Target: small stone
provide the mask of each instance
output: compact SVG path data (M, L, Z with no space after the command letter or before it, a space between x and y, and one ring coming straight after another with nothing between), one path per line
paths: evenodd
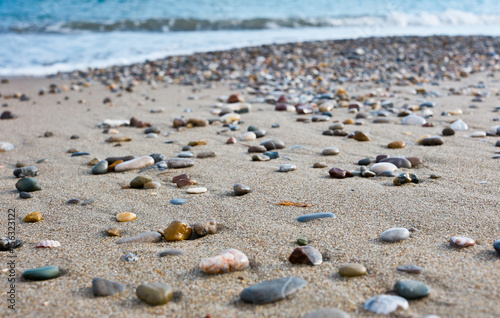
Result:
M323 262L322 254L316 249L310 246L303 246L301 247L297 247L292 253L289 257L290 263L295 264L302 264L314 266L319 265Z
M159 253L159 257L171 256L184 255L186 254L181 250L177 249L170 249Z
M397 270L400 271L412 274L419 274L423 272L424 270L423 268L415 265L405 265L397 267Z
M458 119L450 125L450 128L454 130L455 131L464 131L468 130L468 125L460 119Z
M311 312L303 316L302 318L350 318L351 316L347 313L339 309L333 308L325 308L323 309L317 310L313 312Z
M251 131L249 131L242 134L242 136L240 138L241 141L251 141L256 139L257 137L255 133Z
M366 275L367 272L366 267L360 264L355 264L352 263L344 265L339 269L339 274L340 276L349 277L353 277Z
M375 163L378 163L382 160L389 157L389 156L384 154L382 155L377 155L375 161Z
M241 183L236 183L233 188L236 196L241 196L243 195L251 192L251 188Z
M249 147L247 151L249 152L247 153L263 153L267 151L266 147L260 145L258 146L253 146Z
M161 187L161 183L157 181L152 181L150 182L149 182L143 185L143 188L146 189L157 189Z
M198 187L196 188L190 188L186 190L186 193L191 194L201 194L207 192L207 188L202 187Z
M453 136L455 134L455 130L454 130L451 128L447 127L442 130L442 135L445 136Z
M336 147L328 147L323 149L321 154L325 156L329 156L338 155L340 152L338 148Z
M174 221L164 230L163 234L164 238L168 241L180 241L188 239L191 235L192 231L192 228L187 223L180 221Z
M132 170L140 169L151 166L155 164L155 162L153 158L149 156L142 156L144 157L140 157L129 160L124 160L124 162L119 164L115 166L114 171L116 172L120 172ZM120 159L118 160L122 160L124 159Z
M128 262L132 261L137 263L138 259L137 255L136 255L132 253L126 253L128 254L124 255L124 260Z
M279 153L277 152L271 151L267 151L263 153L264 156L268 156L271 159L275 159L279 158Z
M111 236L121 236L123 229L116 227L113 226L108 228L107 227L106 232Z
M176 183L181 180L186 179L184 180L188 180L190 179L189 175L185 174L181 174L181 175L174 176L171 182L174 183Z
M370 171L371 171L377 174L384 171L389 171L393 172L393 171L397 170L397 168L394 164L386 162L382 163L377 163L373 165L370 167Z
M205 152L201 152L197 154L197 158L203 159L207 158L211 158L216 157L216 153L213 151L203 151Z
M38 222L42 220L43 219L42 214L38 211L36 212L34 212L27 215L24 219L25 222Z
M214 256L203 259L200 263L200 267L202 271L208 274L216 274L246 270L249 266L249 262L248 258L245 254L240 251L236 249L229 249L224 251Z
M417 157L406 157L406 161L407 159L410 163L412 168L416 167L422 164L423 164L423 162L421 158Z
M131 221L136 219L136 214L129 212L123 212L116 215L116 220L119 222L126 222Z
M186 179L181 179L176 182L177 187L182 188L188 186L195 185L198 183L194 180Z
M155 160L153 161L156 163L163 161L167 160L166 159L165 155L164 155L160 153L155 153L148 155Z
M407 159L402 157L389 157L384 159L383 159L380 161L381 163L386 162L391 163L397 167L398 168L411 168L412 166L411 162Z
M116 244L140 243L152 243L161 241L162 236L159 232L153 231L148 231L150 232L145 232L135 236L122 239L116 242Z
M189 200L181 198L178 198L170 200L170 203L174 205L181 205L187 202Z
M134 156L123 156L121 157L109 157L105 159L110 165L116 162L117 161L121 161L126 162L131 160L134 159Z
M285 143L282 141L278 139L270 139L272 140L268 140L261 143L261 145L265 147L267 151L268 150L281 149L285 148Z
M148 283L146 284L142 284L137 287L136 292L137 297L148 304L152 306L156 306L166 304L172 299L174 294L170 285L162 283Z
M207 235L210 234L216 234L217 230L217 222L214 220L209 220L211 221L197 223L191 226L194 232L198 237L202 237Z
M450 243L452 246L459 247L466 247L473 246L476 244L475 240L472 239L467 237L451 237L450 239Z
M25 199L32 198L33 196L33 194L32 193L24 192L20 192L19 195L21 199Z
M23 178L18 181L17 181L16 185L15 185L18 191L23 192L32 192L41 190L41 187L39 183L38 183L36 179L29 177L25 178Z
M486 132L482 131L475 131L477 132L473 132L471 135L472 138L482 138L486 137Z
M92 280L92 287L93 293L95 297L102 297L109 296L120 293L124 292L126 290L126 286L122 284L101 278L97 277Z
M60 273L59 268L55 266L46 266L44 267L38 268L24 271L22 275L24 279L37 281L46 280L58 277Z
M205 145L207 144L207 140L197 140L195 141L191 141L187 144L192 147L198 146Z
M334 214L330 212L325 212L321 213L316 213L306 214L298 217L297 220L299 222L307 222L315 219L326 218L334 218L336 217L335 214Z
M425 124L428 122L423 117L416 115L412 114L403 118L401 123L403 124L401 125L420 125L420 126Z
M88 152L73 152L71 156L71 157L84 156L90 155L90 153Z
M409 305L407 300L399 296L387 295L380 295L373 297L364 303L364 309L368 310L377 314L382 314L387 315L396 310L400 307L404 310L408 309Z
M296 239L298 240L296 241L298 245L303 246L309 245L308 244L308 240L304 238L298 238L300 239Z
M407 229L403 228L392 228L383 232L380 238L381 238L382 241L391 242L396 242L400 241L405 240L410 237L410 233Z
M136 176L131 182L130 180L130 184L129 184L131 188L137 188L135 189L143 188L144 185L152 181L152 178L151 178L147 176Z
M49 137L53 137L54 134L52 132L48 131L44 133L44 137L48 138Z
M363 159L362 159L358 161L358 165L362 165L365 166L371 164L372 160L371 158L365 158Z
M280 300L284 299L306 285L308 283L300 277L284 277L269 281L265 281L246 288L241 292L240 297L244 302L256 304L260 305L261 304L271 303Z
M100 161L93 167L91 171L93 175L106 174L108 171L108 161L104 160L103 160L101 161Z
M114 143L125 142L129 142L133 139L131 137L121 136L112 136L105 140L108 143Z
M323 168L327 167L327 164L324 162L317 162L313 164L313 168Z
M175 169L186 168L194 166L194 161L190 159L186 158L174 158L167 160L167 164L168 168Z
M8 237L1 237L0 240L0 251L7 251L12 250L21 246L22 246L22 241L18 239L11 239Z
M329 170L329 173L332 178L342 179L347 177L347 171L343 169L334 167Z
M185 151L180 153L176 156L179 158L190 158L194 157L194 153L190 151Z
M370 139L367 134L361 131L357 131L354 135L354 137L353 138L358 141L362 142L366 141L370 141Z
M397 186L412 182L412 180L410 174L411 173L404 172L402 173L400 173L393 181L393 183Z
M395 285L394 284L394 289L398 295L405 298L409 300L422 298L428 296L431 291L430 287L423 283L418 281L410 280L400 280L402 281L397 281Z
M394 141L388 144L387 147L391 149L394 149L403 148L407 145L403 142L405 141L397 140L399 141Z
M91 159L88 163L88 165L95 166L98 162L99 164L99 160L98 158L95 158Z
M4 152L8 152L13 150L16 147L12 144L7 142L0 142L0 153Z
M226 144L235 144L237 141L235 137L230 137L226 142Z
M296 170L298 168L294 165L292 164L281 164L279 168L279 172L288 172Z
M67 201L67 204L80 204L82 201L83 200L77 199L71 199Z
M17 178L28 177L34 177L38 175L38 171L37 167L33 166L24 166L26 167L18 168L14 169L13 173Z
M354 120L350 118L343 121L344 126L345 125L350 125L354 124Z
M272 159L268 156L267 156L260 154L254 154L256 155L252 155L252 158L251 156L252 161L269 161Z

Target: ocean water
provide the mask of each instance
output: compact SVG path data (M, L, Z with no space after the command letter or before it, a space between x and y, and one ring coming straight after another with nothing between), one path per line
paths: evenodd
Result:
M0 75L32 75L37 76L75 70L141 62L168 56L275 43L382 36L411 35L487 35L500 36L500 0L342 0L280 0L184 0L0 0Z

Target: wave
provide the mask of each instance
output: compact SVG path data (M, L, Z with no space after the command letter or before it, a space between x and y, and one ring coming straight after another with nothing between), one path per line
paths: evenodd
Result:
M480 25L500 25L500 15L476 14L453 9L449 9L443 12L437 13L422 12L414 14L392 11L385 15L377 16L370 15L360 16L349 16L314 18L266 18L240 19L222 19L216 20L183 18L109 21L75 21L44 25L20 25L8 27L7 31L17 33L63 33L86 32L143 31L152 32L201 31L237 30L254 30L288 28L321 27L352 27L395 26L399 27L416 26Z

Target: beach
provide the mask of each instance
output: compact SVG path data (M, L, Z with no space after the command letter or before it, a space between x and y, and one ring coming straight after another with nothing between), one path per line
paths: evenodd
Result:
M389 317L500 317L499 294L500 258L492 243L500 238L498 151L498 114L500 82L499 37L393 37L271 45L174 57L146 63L61 74L47 78L12 77L0 85L2 112L9 111L17 118L0 120L0 141L13 144L15 149L0 154L1 213L0 228L7 232L9 209L15 209L15 237L24 244L14 250L16 310L10 310L4 296L1 302L2 316L15 317L300 317L323 308L338 308L353 317L380 317L362 306L369 298L383 294L394 295L394 284L399 280L418 280L431 288L429 296L409 302L409 309L392 312ZM159 153L170 159L185 151L193 152L192 168L134 170L93 175L90 160L119 156L139 157ZM333 167L353 172L360 171L359 159L371 158L370 167L382 153L391 157L418 157L422 163L410 168L398 168L395 173L414 173L420 180L397 186L393 177L364 177L357 175L342 179L332 178L328 172ZM216 219L218 233L191 240L117 244L118 240L150 231L164 230L176 219L191 224ZM239 293L256 283L288 276L301 277L307 284L282 300L260 306L242 301ZM202 260L234 247L249 257L249 269L221 274L206 274L199 268ZM151 306L137 298L136 289L140 284L158 282L171 285L175 297L165 305ZM20 199L13 171L17 166L37 166L40 189L29 199ZM303 237L322 254L323 263L315 266L290 264L289 257ZM285 144L276 159L254 162L248 148L276 138ZM96 276L126 285L126 291L107 297L94 297L91 282ZM99 127L107 119L131 120L132 116L159 129L155 138L146 138L145 127ZM50 265L59 267L61 274L58 278L33 282L20 276L24 271ZM224 125L219 114L232 94L240 97L238 120ZM207 192L191 195L170 180L184 172ZM383 242L380 234L391 228L411 229L410 238L397 242ZM154 189L123 189L138 175L148 176L162 185ZM361 277L341 277L338 268L348 263L362 264L368 272ZM8 252L0 252L2 291L8 290ZM202 127L174 126L175 119L205 119L209 124ZM297 222L299 215L331 211L336 217ZM252 140L239 140L250 125L265 131L263 137ZM454 136L442 136L443 130L460 119L468 125L468 130L456 130ZM476 245L461 248L450 245L450 237L472 237ZM115 129L132 141L110 143L105 129ZM403 125L402 120L411 113L427 120L428 125ZM324 134L333 123L344 123L345 136ZM425 136L439 136L443 145L425 146L418 142ZM401 265L416 265L425 269L418 275L396 270ZM134 212L138 218L129 222L116 222L117 213ZM23 221L26 215L39 210L44 218L35 224ZM232 186L243 182L252 192L236 197ZM42 240L57 240L62 246L54 248L34 248ZM159 257L159 253L172 248L182 250L184 255ZM349 137L355 131L363 131L371 140L363 142ZM120 237L107 235L106 229L113 226L124 230ZM326 147L337 147L340 153L330 156L321 155ZM391 149L386 146L393 141L404 141L404 148ZM88 205L66 203L74 199L92 199ZM279 172L281 164L295 165L294 171ZM333 103L329 111L318 111L324 101ZM308 105L305 115L295 111L298 104ZM207 144L182 149L191 142L202 140ZM126 253L135 253L138 261L124 261ZM198 153L213 151L214 157L198 158ZM171 199L188 199L183 205L173 205ZM70 148L90 155L71 156ZM277 205L288 200L305 206ZM318 162L326 163L324 168L312 168ZM233 144L225 143L232 136L238 140ZM25 94L29 101L13 97Z

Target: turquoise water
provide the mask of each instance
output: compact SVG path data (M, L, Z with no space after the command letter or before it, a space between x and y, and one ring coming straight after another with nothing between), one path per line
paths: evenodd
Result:
M430 35L437 34L460 35L500 35L500 1L486 0L459 1L455 0L387 1L354 0L348 1L317 0L313 1L291 0L287 1L265 0L222 0L218 1L198 0L185 1L135 0L94 0L82 1L0 0L0 55L0 75L42 75L71 70L131 63L173 55L272 43L395 35Z

